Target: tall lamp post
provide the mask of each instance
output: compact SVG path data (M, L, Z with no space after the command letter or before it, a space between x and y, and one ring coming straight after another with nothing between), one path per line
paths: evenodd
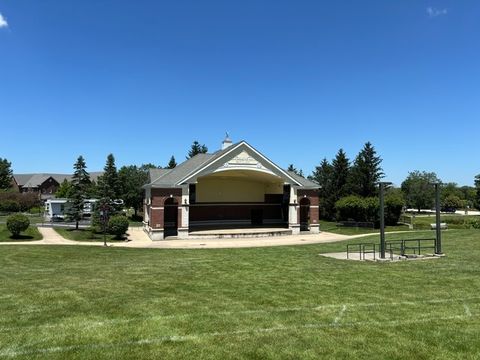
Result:
M380 257L381 259L385 259L386 246L385 237L385 229L384 208L384 194L385 186L389 185L392 183L390 182L379 182L379 188L380 210L380 215L379 213L380 219Z
M439 184L438 182L433 184L435 187L435 198L436 220L436 231L435 250L435 254L438 255L443 255L442 251L441 236L441 232L440 211L440 182Z

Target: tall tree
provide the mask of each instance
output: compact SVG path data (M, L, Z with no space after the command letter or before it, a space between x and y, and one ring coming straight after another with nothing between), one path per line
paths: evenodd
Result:
M106 164L104 168L104 173L98 179L98 194L100 197L102 199L109 202L120 198L120 186L118 174L113 154L108 154Z
M191 158L198 154L202 153L206 153L208 152L208 148L203 143L202 145L197 141L195 140L191 146L191 148L188 153L187 159Z
M304 177L304 175L302 169L298 170L293 164L289 164L288 169L287 167L287 171L292 172L299 176Z
M12 179L13 173L11 167L11 163L6 159L4 159L0 158L0 189L9 189L12 185Z
M475 205L477 209L480 209L480 174L479 174L475 176L474 182L476 190L476 203Z
M332 190L335 194L335 201L339 200L340 198L348 195L348 182L350 170L350 165L349 160L346 155L343 149L339 149L336 156L332 162Z
M86 170L86 164L83 156L79 156L74 166L74 172L72 176L71 185L70 190L68 194L68 201L69 207L67 211L67 218L71 221L75 221L77 231L79 226L79 222L82 218L83 214L84 201L86 197L86 193L87 189L90 184L90 178L89 174Z
M174 156L172 155L167 166L168 169L172 169L176 167L177 165L176 161Z
M144 196L144 192L143 185L147 182L148 176L148 170L132 165L130 166L124 166L119 170L118 174L121 187L121 197L124 201L125 205L134 209L135 216L137 216L138 210L142 208Z
M406 179L401 183L401 188L405 196L405 199L408 207L415 208L420 212L421 209L428 209L432 208L434 204L435 194L433 183L440 183L441 181L434 172L421 172L417 170L409 173Z
M64 179L64 180L60 185L56 192L55 193L55 197L58 198L69 198L72 188L72 184L66 179Z
M380 179L384 177L383 169L381 167L382 158L377 155L373 145L369 142L367 142L357 156L350 173L349 185L351 188L353 193L365 197L374 197L377 193L377 184Z
M319 214L321 219L332 220L335 216L335 197L333 193L333 188L332 179L333 167L325 157L320 164L320 165L316 167L310 179L316 181L320 185L319 194Z

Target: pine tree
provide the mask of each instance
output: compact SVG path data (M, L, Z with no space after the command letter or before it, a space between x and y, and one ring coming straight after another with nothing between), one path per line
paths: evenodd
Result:
M67 218L71 221L76 221L76 228L78 231L79 222L82 218L83 212L84 201L86 197L86 193L87 189L90 184L90 178L89 174L86 170L86 164L84 158L80 155L74 165L74 171L68 195L68 203Z
M191 148L189 152L188 153L187 159L194 157L195 155L208 152L208 148L203 144L204 145L200 145L198 141L195 140L191 146Z
M371 143L367 142L357 156L350 173L349 186L354 194L364 197L372 197L377 195L377 184L380 179L384 177L384 174L380 165L382 161L381 157L376 155L376 151Z
M320 218L330 220L334 218L335 214L335 210L334 206L335 204L335 196L333 192L333 187L332 178L333 168L326 158L324 158L318 167L317 166L310 179L316 181L320 185L319 194L319 206Z
M168 169L172 169L176 167L177 165L176 161L174 156L172 155L169 162L167 166Z
M100 198L110 202L119 198L120 192L120 186L118 174L117 169L115 165L115 159L113 154L109 154L107 158L106 164L104 168L104 174L98 178L98 191Z
M11 163L6 159L4 159L0 158L0 189L9 189L12 185L12 178L13 174L11 168Z
M300 169L299 171L293 164L289 164L288 169L287 167L287 171L292 172L299 176L304 177L303 171Z
M350 171L350 164L346 154L342 148L337 153L335 158L332 162L332 185L334 193L335 193L336 201L343 197L348 195L348 179Z

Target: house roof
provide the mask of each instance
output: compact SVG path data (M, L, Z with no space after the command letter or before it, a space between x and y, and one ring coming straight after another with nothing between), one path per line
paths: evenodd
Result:
M279 173L282 173L285 178L289 178L292 182L302 187L318 189L319 185L302 177L287 171L279 167L248 144L244 141L240 141L227 147L223 150L219 150L213 153L198 154L178 165L172 169L150 169L149 174L149 183L144 186L148 188L153 187L160 188L177 187L185 183L203 170L228 153L234 150L242 144L255 152L256 152L274 167L278 169Z
M18 186L26 188L35 188L41 186L45 181L51 177L60 184L66 179L67 181L71 181L72 175L70 174L46 173L35 173L31 174L13 174L14 179ZM104 173L102 172L91 172L89 174L91 180L97 182L99 177Z

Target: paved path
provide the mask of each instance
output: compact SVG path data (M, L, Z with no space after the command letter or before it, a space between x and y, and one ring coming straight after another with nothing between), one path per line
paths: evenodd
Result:
M325 232L317 234L308 234L292 235L272 237L246 238L220 239L193 239L152 241L143 230L141 227L130 227L128 231L128 241L122 242L108 242L109 246L117 247L138 248L188 249L211 248L236 248L259 247L281 246L288 245L300 245L324 243L336 242L379 234L365 234L349 236ZM66 239L56 232L53 228L43 227L38 228L43 237L42 240L35 241L15 242L0 242L0 245L60 245L103 246L103 241L96 242L74 241ZM394 233L411 232L413 231L400 231Z

